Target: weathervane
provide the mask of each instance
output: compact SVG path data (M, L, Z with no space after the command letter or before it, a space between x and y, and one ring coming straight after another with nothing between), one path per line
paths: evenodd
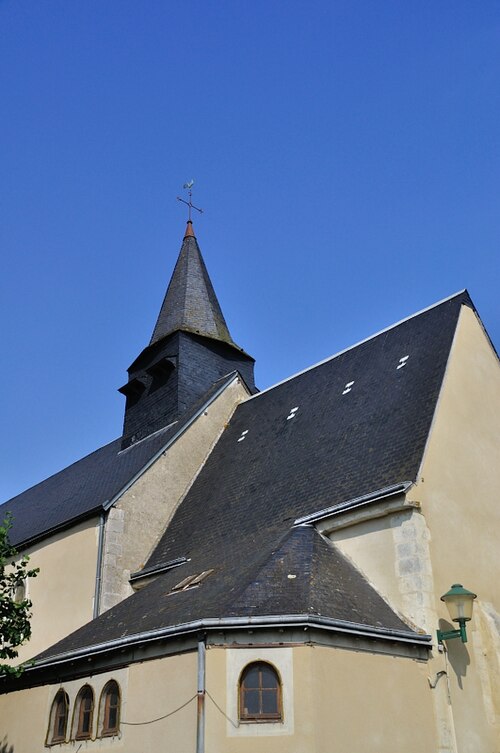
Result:
M180 197L176 199L184 203L188 206L188 221L191 221L191 210L195 208L198 212L203 213L203 209L201 209L192 204L192 188L194 184L194 179L191 179L191 181L187 182L183 185L183 188L188 190L189 202Z

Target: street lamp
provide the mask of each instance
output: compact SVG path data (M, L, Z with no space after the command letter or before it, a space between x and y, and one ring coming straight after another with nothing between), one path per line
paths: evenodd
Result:
M459 629L450 631L437 631L438 644L442 644L444 640L460 637L463 643L467 642L466 628L465 623L470 620L472 616L473 602L477 595L467 590L460 584L454 584L449 591L442 596L441 600L445 602L449 612L451 620L459 623Z

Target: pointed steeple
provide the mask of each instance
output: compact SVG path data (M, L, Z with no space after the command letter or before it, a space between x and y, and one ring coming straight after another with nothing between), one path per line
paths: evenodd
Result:
M250 390L254 391L254 359L235 344L229 332L211 282L194 233L191 220L189 220L178 259L171 279L149 344L139 355L128 369L129 381L118 390L126 396L122 449L175 421L186 411L192 408L223 377L237 370Z
M195 236L191 219L189 219L178 259L159 314L150 343L152 345L175 331L184 331L222 341L239 349L229 332Z

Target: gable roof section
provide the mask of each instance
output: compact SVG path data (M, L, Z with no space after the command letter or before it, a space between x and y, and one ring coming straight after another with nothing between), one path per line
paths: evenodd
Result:
M297 518L394 484L415 480L424 451L462 304L471 305L468 293L462 293L287 381L240 404L193 486L149 560L148 567L182 556L192 556L199 551L212 550L215 559L221 549L227 551L235 544L235 558L243 542L257 542L256 536L278 535ZM398 369L401 359L406 356L406 365ZM294 418L288 418L295 407Z
M12 512L13 524L10 535L11 542L17 547L25 546L107 508L128 486L140 474L163 452L166 447L188 428L191 423L237 376L236 371L217 381L191 409L183 414L179 420L120 452L121 438L115 440L6 502L0 508L0 519L4 519L6 512Z
M203 619L257 619L262 615L299 614L400 631L415 636L338 550L321 539L311 527L292 527L297 518L382 488L416 479L433 417L462 304L472 306L466 291L391 328L321 364L240 404L146 565L151 570L179 558L186 558L185 564L159 575L153 582L45 652L44 657L150 631L165 631ZM171 588L184 577L214 568L214 572L197 588L170 595ZM406 355L406 365L397 368Z

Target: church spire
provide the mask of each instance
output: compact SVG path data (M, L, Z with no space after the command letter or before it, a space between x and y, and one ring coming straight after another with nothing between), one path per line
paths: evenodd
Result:
M239 372L251 392L255 390L253 370L254 359L237 346L231 337L201 254L190 217L189 217L180 252L149 344L138 356L128 370L129 380L119 390L126 398L122 445L123 449L175 421L206 395L220 379L235 371Z
M188 220L185 234L178 259L157 319L150 343L152 345L175 331L184 331L221 341L239 349L230 334L218 301L195 236L192 221Z

